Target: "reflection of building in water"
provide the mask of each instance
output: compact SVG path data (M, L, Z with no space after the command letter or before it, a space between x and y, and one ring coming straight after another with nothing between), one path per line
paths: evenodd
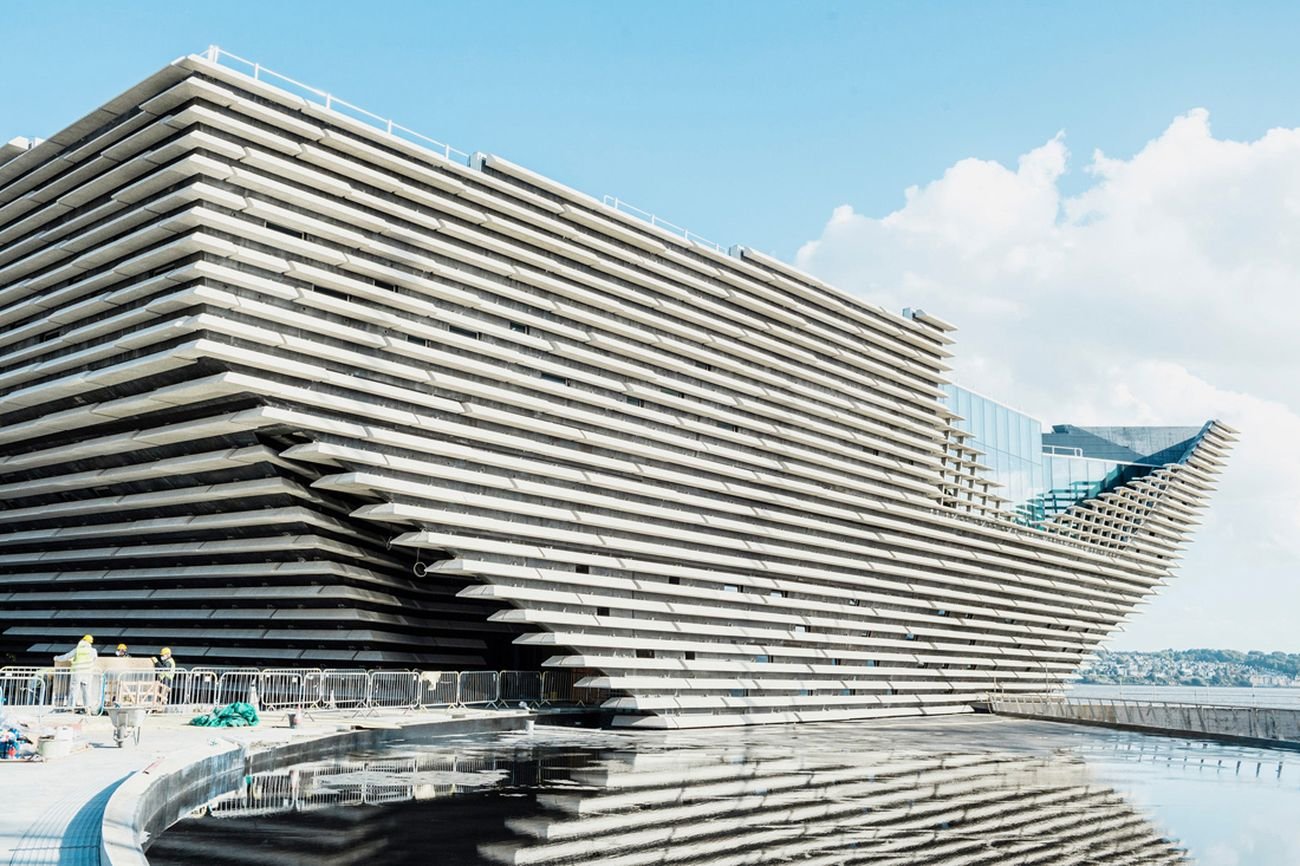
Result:
M471 863L477 860L475 840L500 837L505 820L534 809L531 797L458 796L484 793L494 786L530 786L538 783L538 763L493 754L463 755L425 751L415 755L351 761L324 761L253 775L236 790L215 799L155 841L147 853L152 866L263 864L309 864L313 866L358 866L375 863L428 863L428 859L403 860L400 852L437 851L439 863ZM564 773L568 768L563 758L551 762ZM426 810L434 798L440 801L435 814Z
M690 749L643 754L544 750L527 759L436 754L380 761L325 763L256 776L240 790L210 803L206 817L166 833L149 855L155 864L179 863L201 849L220 863L284 863L308 849L316 866L379 862L392 865L436 862L522 864L827 864L1019 864L1042 863L1171 864L1190 862L1115 790L1098 784L1078 758L998 753L953 755L906 749L815 753L797 758L780 749ZM343 808L388 803L385 809Z
M618 756L602 767L573 774L588 790L540 795L546 815L508 821L516 840L480 846L480 853L491 862L512 864L803 863L975 864L1042 863L1170 864L1188 862L1183 851L1162 836L1113 789L1097 785L1079 761L1042 757L891 752L826 755L803 758L723 752L710 755L694 752Z

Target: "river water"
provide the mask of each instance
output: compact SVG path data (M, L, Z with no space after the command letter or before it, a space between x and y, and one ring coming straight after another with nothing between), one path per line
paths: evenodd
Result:
M788 864L819 866L838 864L1206 864L1213 866L1296 866L1300 857L1300 754L983 715L918 720L780 726L696 732L635 733L538 727L534 732L448 739L260 774L163 834L148 852L152 864L277 864L414 866L418 864L602 864L606 866Z

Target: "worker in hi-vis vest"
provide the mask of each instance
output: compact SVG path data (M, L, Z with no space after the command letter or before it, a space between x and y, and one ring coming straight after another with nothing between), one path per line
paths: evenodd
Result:
M170 647L161 647L159 657L151 657L160 686L159 701L164 704L170 703L170 696L177 668Z
M151 657L152 662L158 675L159 679L169 686L171 685L174 678L177 667L176 663L172 656L172 650L168 647L162 647L160 653L160 657Z
M92 635L86 634L71 651L55 658L55 661L69 661L71 669L69 702L72 709L82 708L88 713L97 708L98 700L92 700L97 653L93 646L94 639Z

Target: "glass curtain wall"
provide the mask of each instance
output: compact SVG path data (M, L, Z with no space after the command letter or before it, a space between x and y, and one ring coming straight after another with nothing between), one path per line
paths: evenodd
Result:
M1143 477L1159 466L1184 460L1206 428L1184 427L1082 427L1058 424L1045 434L1040 421L955 384L944 385L946 407L961 417L952 424L970 435L969 443L984 454L980 461L990 469L983 475L1001 486L996 492L1010 501L1004 505L1021 523L1034 524L1048 520L1080 502Z
M1036 419L959 386L949 384L944 386L947 407L962 418L953 425L971 435L970 444L985 454L981 461L990 468L989 477L1002 486L997 492L1010 501L1004 506L1026 523L1041 519L1040 511L1045 487L1041 422Z

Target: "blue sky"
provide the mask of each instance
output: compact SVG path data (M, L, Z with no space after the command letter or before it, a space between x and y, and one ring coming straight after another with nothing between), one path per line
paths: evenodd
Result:
M1221 135L1254 138L1271 125L1297 125L1300 53L1294 50L1300 7L1285 4L1121 3L670 2L532 3L131 2L114 4L7 1L2 19L0 136L50 132L177 56L215 43L462 148L498 153L596 195L615 194L726 245L740 242L787 258L821 226L830 207L847 202L863 213L884 213L900 205L905 186L924 182L964 156L1007 161L1064 128L1078 152L1132 153L1179 112L1205 105Z
M0 138L49 135L178 56L214 43L467 151L491 151L597 196L611 193L725 245L740 243L776 254L890 309L919 305L959 324L955 379L1052 422L1186 425L1220 417L1244 433L1206 523L1173 584L1114 642L1116 647L1212 646L1300 651L1300 452L1300 355L1285 352L1300 321L1300 195L1299 4L930 2L382 3L65 3L6 0L0 20Z

